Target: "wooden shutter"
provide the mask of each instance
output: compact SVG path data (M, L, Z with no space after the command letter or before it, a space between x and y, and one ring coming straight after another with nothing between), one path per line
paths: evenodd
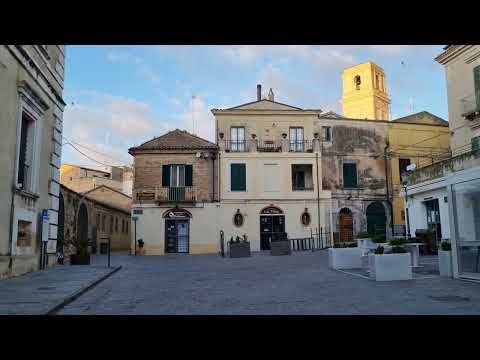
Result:
M480 108L480 66L478 66L473 69L474 73L474 79L475 95L477 108Z
M246 173L245 164L231 164L231 191L245 191L246 189Z
M193 184L193 169L192 165L185 165L185 186L192 186Z
M346 188L353 188L357 187L357 171L356 164L354 163L344 163L343 166L343 187Z
M170 185L170 165L163 165L162 168L162 186L165 187L169 187Z

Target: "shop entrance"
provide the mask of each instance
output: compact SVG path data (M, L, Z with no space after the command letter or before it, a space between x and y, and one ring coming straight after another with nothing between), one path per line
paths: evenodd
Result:
M189 232L191 215L188 211L180 209L168 210L164 215L165 221L165 253L189 253L190 243Z
M266 208L261 211L260 222L260 250L270 250L270 243L272 240L272 236L276 233L281 233L285 232L285 217L282 210L276 207L271 206Z

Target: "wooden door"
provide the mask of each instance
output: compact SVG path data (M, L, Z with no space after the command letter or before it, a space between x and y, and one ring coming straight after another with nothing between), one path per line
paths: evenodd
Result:
M349 213L343 212L339 214L340 242L352 242L353 240L353 216L351 212Z

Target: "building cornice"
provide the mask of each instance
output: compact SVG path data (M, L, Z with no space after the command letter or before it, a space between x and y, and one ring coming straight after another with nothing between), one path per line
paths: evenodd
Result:
M434 59L434 60L443 65L444 65L451 61L461 54L473 47L475 45L453 45L451 46L450 46L443 52Z

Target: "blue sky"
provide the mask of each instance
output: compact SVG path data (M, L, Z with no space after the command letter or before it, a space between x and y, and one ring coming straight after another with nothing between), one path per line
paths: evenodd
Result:
M245 45L235 46L67 46L64 98L67 104L64 115L64 141L72 141L79 150L89 157L106 164L118 165L131 163L132 159L126 150L176 127L192 131L192 116L195 120L196 134L214 141L214 119L210 109L229 107L256 100L256 84L261 83L265 94L272 87L277 101L305 108L319 108L326 112L331 110L341 113L340 100L342 93L341 71L346 67L371 60L381 66L386 73L387 91L391 99L391 117L396 118L412 113L425 110L448 120L448 114L444 68L432 59L443 51L441 45L372 45L312 46L301 45L287 46ZM99 165L69 146L64 146L63 162L87 165Z

